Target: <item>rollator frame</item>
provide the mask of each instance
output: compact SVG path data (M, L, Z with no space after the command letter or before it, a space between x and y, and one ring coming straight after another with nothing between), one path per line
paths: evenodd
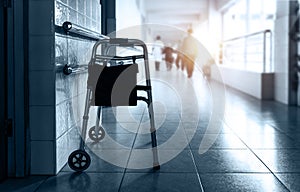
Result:
M161 168L158 159L157 142L156 135L156 131L154 119L154 111L152 103L152 95L150 73L148 55L147 47L143 41L136 39L113 38L109 39L105 39L97 41L93 47L91 59L88 65L89 67L89 71L93 65L97 65L101 62L105 66L107 66L108 61L115 61L132 60L132 65L137 65L136 62L137 59L144 59L145 69L146 85L136 85L135 88L138 91L144 91L147 93L147 97L136 96L136 99L146 102L147 104L150 122L150 128L152 145L153 159L153 169L157 170ZM68 161L69 167L75 171L81 172L85 170L89 167L91 160L89 154L85 150L85 142L87 133L87 129L89 116L89 111L91 106L97 106L92 104L92 93L96 92L96 87L91 85L88 78L87 88L82 126L80 141L80 145L79 149L74 151L69 155ZM89 130L89 138L95 142L98 142L104 138L105 132L102 126L100 126L102 122L102 106L98 106L97 112L96 125ZM135 47L140 46L143 50L143 55L119 56L109 56L108 54L109 50L112 46L117 47ZM97 55L97 51L99 46L101 46L101 55ZM90 71L89 72L90 77Z

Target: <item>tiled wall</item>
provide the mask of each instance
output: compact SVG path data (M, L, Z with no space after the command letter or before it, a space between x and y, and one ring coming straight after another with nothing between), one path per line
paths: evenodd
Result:
M66 36L62 34L55 33L55 25L61 25L64 21L68 21L89 29L100 32L101 22L101 8L98 0L29 0L29 72L30 118L31 140L31 174L56 174L65 164L70 153L79 146L79 137L78 132L81 125L81 121L84 107L87 73L65 76L61 70L57 70L59 65L72 64L87 64L90 59L91 51L94 42ZM92 114L91 120L95 119Z
M87 80L87 73L73 74L66 76L60 71L56 71L56 79L55 83L56 91L56 104L55 102L56 115L56 171L58 171L64 166L69 155L72 151L78 148L80 139L79 136L81 126L81 122L85 105L86 84ZM55 25L61 26L64 21L68 21L85 28L95 31L100 32L101 28L101 8L98 0L91 0L87 1L83 0L56 0L55 5ZM56 65L66 64L73 65L85 65L89 62L93 45L95 42L58 34L56 32L55 37L55 51ZM95 112L91 108L89 125L95 120Z
M85 105L86 84L87 80L87 73L83 73L67 75L64 74L60 71L56 71L56 81L55 83L56 91L56 144L57 148L56 153L57 158L56 165L57 170L60 170L64 165L70 152L78 148L79 140L78 134L81 127L81 122ZM55 65L61 65L61 58L65 58L63 62L73 65L86 65L90 61L91 53L94 42L73 38L58 34L55 34L55 43L59 50L56 50L56 58L58 58ZM90 123L94 120L91 110L90 119Z
M65 21L69 21L83 27L96 31L100 32L101 30L101 14L100 10L101 8L99 2L101 1L97 0L56 0L55 3L55 23L56 25L60 25Z

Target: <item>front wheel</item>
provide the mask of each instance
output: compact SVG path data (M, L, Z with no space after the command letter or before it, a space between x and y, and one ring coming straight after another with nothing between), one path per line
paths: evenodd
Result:
M80 172L86 170L90 165L91 161L90 157L88 153L82 150L75 150L69 155L68 162L69 167L75 171Z

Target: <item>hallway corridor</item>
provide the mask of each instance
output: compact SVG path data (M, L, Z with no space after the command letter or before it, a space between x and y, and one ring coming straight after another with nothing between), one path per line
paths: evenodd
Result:
M136 158L134 151L121 148L110 148L106 138L96 145L87 140L88 151L92 159L91 165L85 172L75 173L66 165L57 176L31 176L25 179L10 179L0 184L0 192L25 191L48 192L87 191L93 192L100 191L144 191L203 191L207 192L222 191L280 191L300 191L300 129L300 114L299 107L292 107L272 101L263 101L226 87L226 97L225 118L218 120L210 119L213 102L208 85L220 87L218 83L212 82L208 83L202 76L199 71L195 71L194 76L190 79L180 70L174 68L170 71L151 71L153 85L155 120L158 128L157 133L160 161L176 150L180 152L176 157L161 165L161 169L157 171L150 169L133 169L134 166L144 161L152 162L151 156L140 157ZM143 149L151 147L151 140L150 135L147 131L147 109L145 103L141 103L136 107L130 107L129 111L132 118L125 117L125 111L121 106L116 115L117 123L110 117L114 114L110 111L104 115L103 123L107 136L129 149ZM199 144L205 136L212 140L217 139L205 154L198 154ZM98 155L106 151L113 156L116 161L124 163L125 168L116 166L99 158ZM181 135L174 144L162 145L175 134L176 130L182 130ZM189 85L193 85L198 102L193 101L191 91L186 90ZM217 129L207 129L208 124L217 125L220 120L220 133ZM191 128L196 125L195 134Z

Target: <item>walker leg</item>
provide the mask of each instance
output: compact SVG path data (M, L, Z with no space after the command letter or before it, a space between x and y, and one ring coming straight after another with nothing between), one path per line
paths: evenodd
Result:
M88 114L89 116L90 100L91 91L92 90L88 89L86 94L85 107L83 118L81 134L81 138L80 147L81 150L84 150L85 143L87 130L87 126L89 117Z
M157 170L160 169L160 165L158 159L157 142L156 135L156 131L154 119L154 112L152 104L152 97L151 93L148 92L148 98L150 101L148 105L148 109L150 121L150 128L152 144L153 160L153 169Z

